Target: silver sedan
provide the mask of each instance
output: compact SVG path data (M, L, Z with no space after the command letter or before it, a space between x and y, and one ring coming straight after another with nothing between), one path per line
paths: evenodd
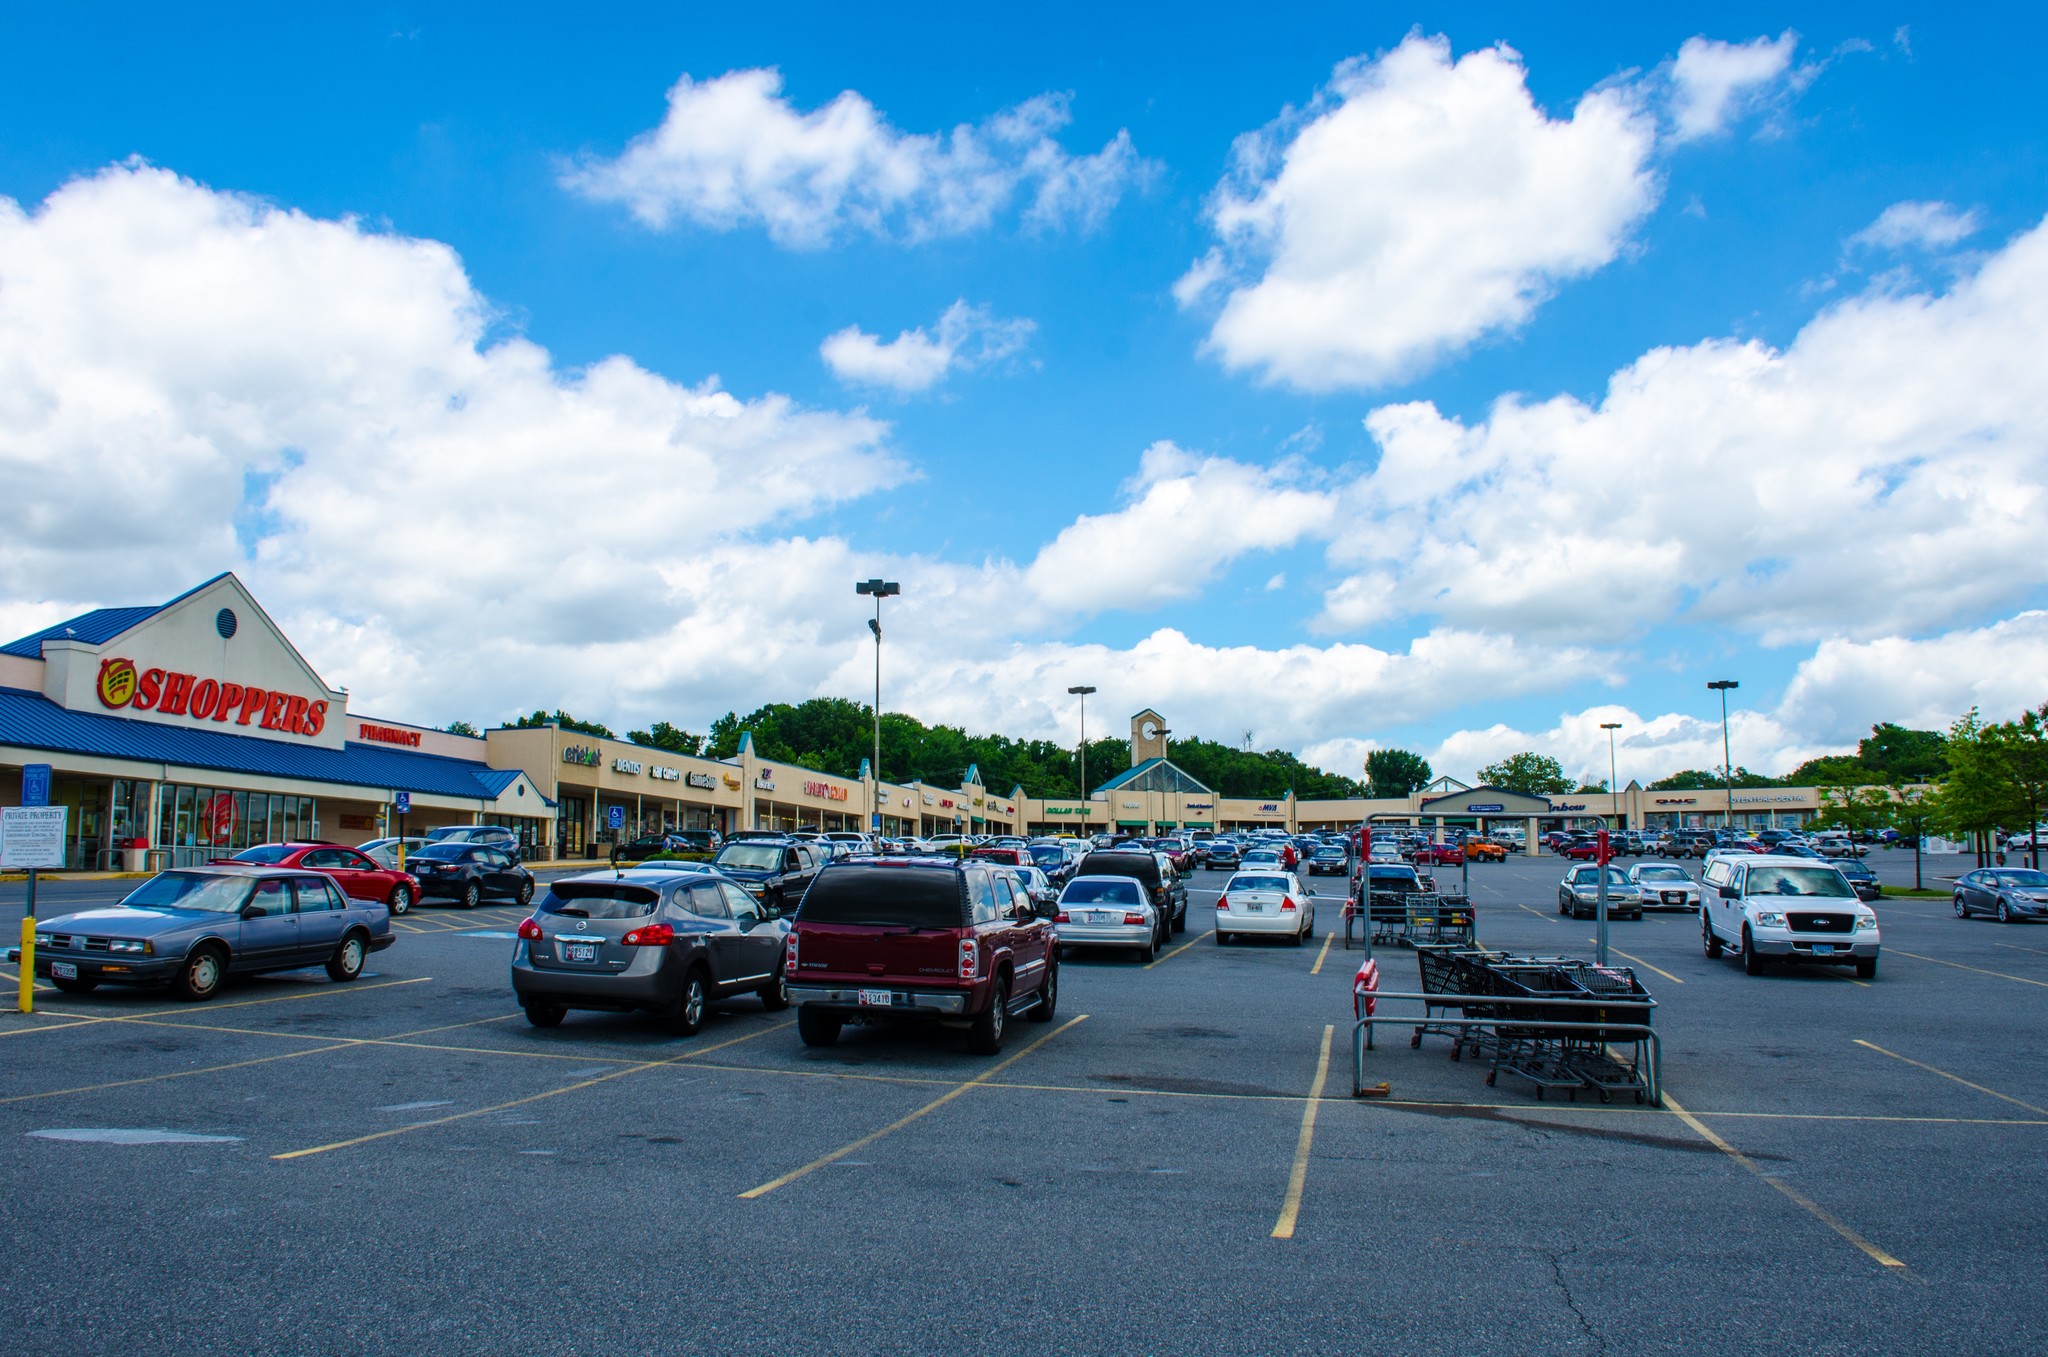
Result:
M1697 913L1701 905L1700 885L1681 866L1667 862L1646 862L1633 866L1628 873L1629 882L1638 888L1643 909L1666 909Z
M1130 950L1144 963L1155 957L1159 929L1157 917L1141 883L1129 877L1102 875L1071 878L1059 895L1054 931L1061 954L1083 947L1111 947Z

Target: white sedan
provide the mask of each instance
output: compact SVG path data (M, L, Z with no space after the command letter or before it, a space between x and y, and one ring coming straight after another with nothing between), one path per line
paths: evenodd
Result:
M1058 947L1062 955L1080 947L1110 947L1129 950L1143 963L1154 960L1159 933L1155 912L1140 883L1130 877L1102 875L1072 877L1060 893L1053 927Z
M1637 887L1644 910L1655 908L1672 909L1697 913L1701 904L1700 885L1681 866L1666 862L1644 862L1631 867L1628 873L1628 881Z
M1297 946L1314 934L1314 892L1293 873L1254 867L1234 873L1216 904L1216 942L1225 946L1237 937L1255 935L1288 937Z

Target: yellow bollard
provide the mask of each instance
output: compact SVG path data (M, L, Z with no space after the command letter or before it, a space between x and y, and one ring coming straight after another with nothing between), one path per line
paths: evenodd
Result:
M22 936L19 982L18 1011L25 1014L33 1012L34 962L34 946L35 920L33 916L25 916L22 922Z

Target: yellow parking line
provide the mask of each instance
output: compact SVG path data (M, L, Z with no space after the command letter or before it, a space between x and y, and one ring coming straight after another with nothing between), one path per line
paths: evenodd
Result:
M1994 1097L2043 1116L2048 1116L2048 1108L2043 1108L1970 1081L1933 1065L1894 1052L1862 1039L1855 1039L1855 1044L1949 1080L1976 1091Z
M1085 1020L1088 1015L1079 1015L1032 1043L1021 1051L884 1127L787 1173L740 1194L741 1199L754 1200L795 1182L877 1141L927 1115L976 1087L987 1083L995 1074L1025 1058L1052 1040Z
M1518 907L1538 916L1547 922L1555 924L1561 921L1560 917L1547 914L1524 904L1519 904Z
M1882 1266L1904 1276L1911 1275L1902 1261L1869 1241L1848 1225L1777 1176L1767 1174L1755 1161L1724 1139L1687 1111L1665 1090L1662 1097L1666 1108L1707 1141L1761 1180L1799 1206Z
M1996 943L1995 946L2012 950L2018 950L2038 955L2048 955L2048 951L2036 948L2032 948L2006 943Z
M388 981L371 984L335 985L302 993L208 1005L208 1011L217 1011L303 999L312 999L338 994L355 993L427 982L433 977L419 977L411 979ZM45 1010L37 1015L60 1017L67 1020L39 1028L24 1028L0 1033L0 1038L66 1030L79 1027L169 1015L191 1010L180 1008L158 1010L137 1014L87 1015Z
M2048 988L2048 982L2040 981L1984 969L1904 951L1896 948L1885 948L1887 953L1930 962L2039 987Z
M1326 1025L1323 1030L1316 1072L1303 1112L1294 1160L1280 1214L1270 1237L1277 1239L1293 1239L1303 1196L1317 1113L1328 1074L1334 1026Z
M636 1064L561 1087L494 1105L313 1147L271 1155L272 1160L292 1160L349 1148L399 1135L449 1124L474 1117L527 1105L659 1067L683 1062L693 1057L729 1047L790 1026L790 1022L782 1022L756 1032L705 1048L686 1052L663 1060Z
M1613 953L1650 970L1676 984L1685 984L1683 979L1650 963L1643 959L1610 946L1609 950ZM1587 942L1597 943L1597 937L1588 937Z
M235 1070L339 1050L356 1045L379 1044L375 1039L309 1038L325 1043L296 1051L199 1068L179 1070L63 1089L0 1097L0 1105L120 1088ZM400 1037L422 1035L503 1020L506 1014L499 1017L434 1027L396 1034Z
M1311 970L1311 975L1319 974L1335 940L1335 933L1330 933L1326 935L1325 941Z
M1191 939L1146 965L1141 969L1150 969L1159 965L1186 951L1200 942L1213 936L1213 929Z

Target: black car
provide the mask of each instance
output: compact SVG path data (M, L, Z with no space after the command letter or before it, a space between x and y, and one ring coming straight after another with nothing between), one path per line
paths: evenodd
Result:
M1307 874L1349 874L1349 853L1340 845L1325 844L1314 849L1307 857Z
M1034 843L1027 846L1031 862L1044 874L1055 893L1072 877L1074 869L1074 861L1058 843Z
M2048 872L2022 868L1998 868L1973 871L1958 879L1953 894L1954 911L1960 919L1979 913L1988 914L2003 923L2048 919Z
M1207 844L1206 863L1207 869L1236 871L1241 861L1241 849L1235 840L1217 839Z
M776 914L794 913L812 881L830 859L829 850L816 843L787 839L729 839L713 858L713 864Z
M698 871L669 874L643 868L626 875L605 872L555 881L533 915L520 924L510 971L516 997L534 1027L557 1027L570 1009L650 1012L676 1035L694 1035L700 1028L710 1002L752 993L771 1011L788 1007L781 963L789 925L732 882Z
M472 844L492 847L503 851L516 862L522 858L521 842L517 833L507 827L490 825L468 825L464 826L448 826L427 830L424 835L430 842Z
M1858 898L1866 903L1881 898L1882 888L1873 869L1858 859L1846 857L1831 857L1826 860L1844 876L1855 890Z
M1085 876L1121 876L1137 880L1143 885L1160 921L1160 942L1168 941L1171 933L1185 932L1186 926L1187 895L1184 879L1152 851L1134 848L1091 852L1083 858L1075 874Z
M522 906L530 902L535 892L535 878L517 859L500 848L453 841L433 843L408 857L408 870L419 879L422 901L434 897L455 899L464 909L473 909L487 896L510 897Z

